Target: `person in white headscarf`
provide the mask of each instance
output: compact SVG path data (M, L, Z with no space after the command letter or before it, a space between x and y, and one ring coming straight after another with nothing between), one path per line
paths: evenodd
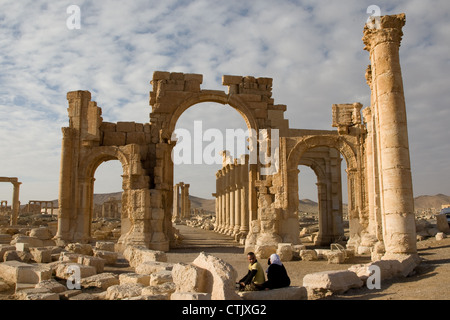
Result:
M268 261L269 266L266 271L268 280L263 283L262 288L266 290L274 289L278 288L287 287L290 285L290 279L284 266L281 261L279 256L276 254L272 254Z

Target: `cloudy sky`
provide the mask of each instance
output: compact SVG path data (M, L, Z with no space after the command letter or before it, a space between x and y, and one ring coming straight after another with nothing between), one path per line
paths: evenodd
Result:
M406 12L406 24L400 52L408 117L410 148L415 196L426 194L450 193L450 1L359 1L287 1L214 1L210 0L188 1L167 0L163 1L50 1L0 0L0 176L17 177L22 182L20 198L23 205L30 200L50 200L58 198L61 139L61 127L68 126L66 92L76 90L90 90L93 99L102 108L104 121L125 121L148 122L151 109L148 102L152 74L156 70L203 74L203 89L227 90L221 84L221 75L248 75L273 78L273 96L275 103L288 105L286 114L291 128L331 129L331 104L360 102L366 107L370 102L370 91L363 77L370 58L361 40L369 5L378 5L382 15ZM204 127L229 128L246 128L243 120L232 107L213 104L199 104L186 111L177 124L177 128L189 128L194 121L202 121ZM175 180L191 183L191 194L210 198L215 188L214 173L220 166L196 166L175 168ZM101 165L96 173L95 193L121 191L120 163L113 161ZM310 168L301 169L301 198L315 198L316 191ZM67 7L77 5L80 9L80 29L69 29ZM12 185L4 183L0 185L0 200L12 200Z

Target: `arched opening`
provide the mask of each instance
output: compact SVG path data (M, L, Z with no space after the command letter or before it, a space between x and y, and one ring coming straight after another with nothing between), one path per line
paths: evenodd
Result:
M189 233L189 237L196 237L182 226L186 223L190 226L200 227L207 230L214 230L216 219L216 200L213 195L216 191L216 173L222 169L223 158L222 151L227 150L232 159L240 158L244 154L248 154L248 123L242 114L229 105L210 102L199 102L186 109L178 116L174 132L178 140L172 151L172 157L174 168L174 205L173 215L179 214L182 219L176 220L175 227ZM184 243L188 246L207 245L207 239L196 239L196 245L185 239ZM190 202L187 209L182 205L183 192L188 192ZM181 213L182 210L190 210L188 214L190 219L186 219L186 213ZM188 191L182 191L184 187Z
M358 172L356 168L356 158L351 148L337 137L329 136L316 136L298 142L291 152L288 161L290 168L295 168L299 174L290 178L290 193L291 211L301 207L300 199L302 199L302 189L307 189L310 195L313 189L317 189L317 217L312 214L304 214L304 226L302 226L302 213L299 209L299 215L301 234L315 245L326 246L334 242L343 242L348 240L350 233L348 207L345 202L350 203L354 207L358 207L355 192L347 189L347 184L351 188L355 187L354 183L358 177ZM309 188L302 182L302 178L308 180ZM302 171L308 174L302 176ZM312 185L314 180L316 188ZM305 170L305 166L311 169ZM302 231L302 227L308 228ZM348 167L353 168L348 171ZM351 179L352 183L348 183Z
M91 232L91 237L95 240L100 240L117 241L121 234L121 229L122 189L122 181L123 169L119 160L109 160L101 163L95 170L94 177L93 203L91 217L92 217Z

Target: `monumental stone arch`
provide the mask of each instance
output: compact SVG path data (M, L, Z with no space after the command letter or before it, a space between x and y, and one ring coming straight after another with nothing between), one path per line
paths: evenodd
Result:
M379 22L365 25L363 40L365 48L370 54L370 63L365 74L371 93L370 106L364 107L359 103L333 104L331 126L338 130L306 130L289 128L289 122L284 117L286 105L276 105L272 96L272 79L249 76L223 76L222 84L227 87L227 91L201 89L203 75L156 71L151 81L150 104L151 108L150 121L146 123L124 122L111 123L102 121L101 110L88 91L76 91L67 93L69 120L69 127L63 128L59 202L58 231L55 239L62 244L75 241L86 242L91 240L89 222L92 217L93 175L99 164L110 159L119 159L123 169L122 232L117 248L122 251L127 245L139 245L158 250L168 251L174 238L172 222L173 192L173 163L170 155L176 143L173 133L178 119L185 110L198 103L213 102L231 106L242 115L249 129L262 133L263 139L256 140L257 160L239 166L235 160L224 161L222 170L216 174L216 211L221 223L239 222L240 224L218 226L217 231L238 232L237 237L245 242L246 251L255 251L259 257L265 258L275 251L280 243L299 244L298 197L298 165L304 164L312 167L318 178L318 191L321 210L318 245L329 244L342 236L342 197L340 175L341 155L346 162L347 168L350 238L346 246L360 253L375 253L374 257L406 255L417 257L414 213L405 102L399 56L399 51L405 14L380 17ZM267 174L259 152L269 146L277 146L276 171Z

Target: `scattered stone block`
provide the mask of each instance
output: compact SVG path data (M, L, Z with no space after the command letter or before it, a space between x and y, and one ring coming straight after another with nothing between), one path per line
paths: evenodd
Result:
M106 297L104 297L108 300L120 300L125 298L141 296L144 285L140 284L133 284L127 283L129 284L115 285L108 287Z
M32 258L35 262L40 263L48 263L52 262L52 250L45 247L40 247L42 248L36 247L34 248L30 248L30 253L32 256Z
M116 275L112 273L103 273L95 275L85 278L84 277L81 281L81 286L84 288L96 287L105 290L111 286L115 285L119 285L120 283L118 275Z
M92 266L96 269L96 273L101 273L103 272L106 261L106 260L101 258L92 256L88 256L82 255L83 256L79 256L78 259L77 263L80 264L88 266Z
M292 244L290 243L279 243L278 245L277 252L276 252L279 256L282 262L283 261L291 261L293 257L293 253Z
M15 245L18 243L27 243L30 248L33 247L43 247L44 245L44 241L35 237L32 237L21 234L19 234L14 236L13 235L13 239L10 243L11 245Z
M16 249L16 247L11 245L2 245L4 244L0 245L0 262L3 262L4 260L4 255L7 251L11 251Z
M101 250L103 251L107 251L114 252L115 250L115 244L114 242L102 241L97 241L95 245L95 249Z
M439 232L450 233L450 227L445 214L440 214L436 215L436 228L437 228ZM1 238L1 234L0 236Z
M237 272L231 265L220 259L214 256L201 252L199 256L194 260L192 264L198 267L206 270L206 275L205 279L206 283L207 293L211 293L211 300L240 300L240 298L235 291L235 284L237 277Z
M145 287L142 291L142 295L161 296L165 296L165 300L170 300L170 297L173 292L175 292L176 288L175 284L172 282L167 282L159 285L149 286Z
M74 266L78 267L80 271L80 275L81 279L86 278L92 276L96 274L96 268L94 267L76 263L60 262L61 263L57 264L54 270L55 274L56 277L60 279L65 279L65 280L69 279L74 272L69 272L72 267L69 266Z
M123 255L127 261L128 260L131 267L135 267L145 262L167 262L167 256L164 251L151 250L144 247L127 246L124 251Z
M244 300L307 300L308 297L306 287L291 286L289 287L281 288L269 290L259 291L246 291L238 292L238 295Z
M328 262L328 264L341 264L345 262L345 259L346 257L344 252L335 251L331 251L326 254L326 255Z
M173 282L175 283L177 292L199 292L206 291L206 285L205 281L206 275L206 270L191 264L179 263L175 264L172 270L172 274Z
M301 260L308 261L314 261L318 260L317 252L315 250L311 250L307 249L308 250L301 250L300 252L300 256Z
M12 240L12 236L9 234L0 234L0 244L10 244L10 243Z
M36 288L32 289L25 289L20 291L15 294L16 299L19 300L59 300L59 294L57 293L51 292L47 289L43 288Z
M303 286L307 289L308 293L308 298L321 298L337 293L344 293L352 288L359 288L363 286L363 281L359 278L355 272L345 270L343 271L327 271L308 274L303 278Z
M56 293L63 293L61 292L67 291L67 287L62 284L58 282L54 279L48 279L50 280L46 280L42 281L35 285L35 288L42 288L46 289L51 292Z
M73 243L69 243L65 248L65 250L75 253L76 253L84 255L93 255L93 250L91 245L89 244Z
M445 239L447 237L445 233L441 232L438 232L435 237L436 240L439 241Z
M74 295L74 296L69 298L69 300L97 300L97 297L95 295L88 293L82 293L80 294Z
M5 282L0 280L0 292L4 292L10 290L11 288L9 284Z
M59 294L60 300L68 300L73 297L82 293L82 291L80 290L74 289L76 290L70 290L64 291L60 293Z
M150 274L165 270L172 270L173 266L173 264L164 262L151 261L147 261L142 263L135 267L135 273L141 274L145 274L150 275Z
M141 284L145 286L149 286L150 284L150 275L145 274L129 273L119 274L119 280L120 284Z
M53 238L53 235L51 231L48 227L41 227L37 228L34 228L30 230L30 232L29 236L37 238L41 240L49 240Z
M112 265L116 264L118 256L118 253L110 251L95 249L94 250L94 257L96 257L101 258L105 260L105 265Z
M172 271L170 270L164 270L151 274L150 277L150 283L149 281L150 286L152 286L162 284L168 282L173 282L172 273Z
M52 273L51 267L44 265L33 265L17 261L9 261L0 263L0 277L6 281L12 283L25 283L36 284L42 281L51 279Z

